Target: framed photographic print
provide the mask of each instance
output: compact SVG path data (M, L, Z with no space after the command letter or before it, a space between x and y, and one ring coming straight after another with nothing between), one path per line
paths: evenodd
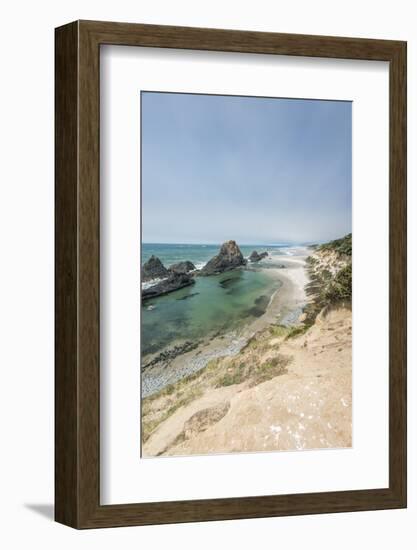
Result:
M406 507L406 43L393 41L83 21L76 21L56 29L56 520L75 529L398 508Z

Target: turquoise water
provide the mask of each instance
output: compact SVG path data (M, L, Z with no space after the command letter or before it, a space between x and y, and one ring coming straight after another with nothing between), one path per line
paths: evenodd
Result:
M219 275L207 277L195 277L195 284L167 295L146 301L142 306L142 355L158 352L179 342L200 340L241 328L264 313L272 295L279 287L279 281L268 274L268 270L257 264L246 269L239 269ZM165 266L183 260L191 260L198 268L219 252L219 245L147 245L142 246L142 263L153 254L159 257ZM255 249L273 251L274 255L285 254L277 247L241 246L242 255L247 256ZM274 261L268 261L269 265L273 265Z

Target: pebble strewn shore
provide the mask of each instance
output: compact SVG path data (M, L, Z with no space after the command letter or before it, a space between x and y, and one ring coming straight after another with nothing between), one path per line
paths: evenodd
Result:
M168 385L173 383L202 369L213 359L236 355L245 345L247 341L246 337L237 338L230 335L233 339L226 345L216 346L209 343L205 344L210 348L206 351L201 351L197 354L189 353L183 353L182 358L181 365L176 364L175 368L170 368L171 364L162 363L150 366L146 369L146 376L142 376L142 397L144 398L158 392Z

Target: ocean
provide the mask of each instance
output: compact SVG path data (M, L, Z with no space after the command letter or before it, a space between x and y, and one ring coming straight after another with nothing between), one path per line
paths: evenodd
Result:
M142 265L153 255L157 256L166 267L175 263L186 260L192 261L198 270L206 264L205 263L218 253L220 249L221 244L164 244L158 243L154 244L148 243L143 243L141 253ZM261 245L239 245L240 250L245 257L249 256L254 249L260 252L266 250L274 252L274 255L286 254L288 250L291 250L292 245L283 244L283 245Z
M187 341L199 341L235 331L236 333L250 322L264 314L272 294L279 289L280 283L267 269L278 265L280 256L291 255L291 245L241 245L240 249L246 258L253 250L269 252L269 257L258 264L249 264L247 268L240 269L209 277L195 277L195 284L172 293L144 302L141 309L141 327L142 357L156 353ZM218 253L220 245L160 244L151 244L147 243L142 245L142 264L153 255L157 256L166 267L180 261L189 260L198 268L202 267L206 262Z

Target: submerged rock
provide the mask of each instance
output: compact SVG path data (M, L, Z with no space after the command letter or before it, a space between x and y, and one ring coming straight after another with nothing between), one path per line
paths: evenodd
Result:
M205 276L217 274L237 268L246 264L246 262L238 246L233 239L222 244L219 254L212 258L201 270L200 274Z
M153 298L170 293L177 290L195 283L194 279L190 275L182 273L171 272L167 278L152 286L146 289L142 289L142 300Z
M192 293L184 296L180 298L177 298L177 301L183 301L191 298L196 296L200 294L199 292L195 292L197 293Z
M164 266L158 257L152 255L148 261L143 264L142 269L142 281L148 281L154 279L158 279L168 277L170 273Z
M269 297L265 295L262 295L257 298L256 298L254 302L254 306L250 308L244 312L243 316L249 315L255 317L260 317L266 312L269 302Z
M237 277L233 276L235 277L230 277L220 280L219 283L220 286L225 289L228 289L233 285L239 282L240 281L240 277Z
M266 251L259 254L256 250L254 250L249 257L249 261L253 262L257 262L268 256L268 252L266 252Z
M178 263L174 264L169 267L169 271L177 273L187 273L196 269L195 265L190 261L183 261Z

